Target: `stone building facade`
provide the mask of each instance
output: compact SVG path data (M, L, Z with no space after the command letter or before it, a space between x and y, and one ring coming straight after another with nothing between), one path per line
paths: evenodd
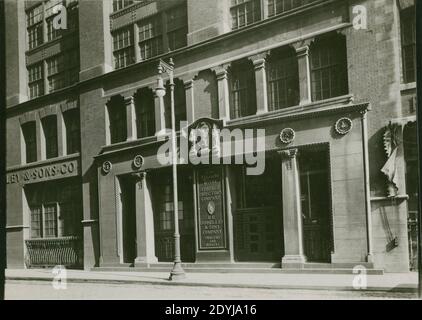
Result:
M118 267L161 268L173 260L172 178L170 166L158 162L157 155L171 126L169 94L162 98L156 95L158 62L173 59L175 81L174 92L176 121L186 120L189 128L214 125L243 133L248 129L265 129L265 172L257 176L247 175L247 165L236 164L202 165L180 164L178 189L182 260L190 269L212 264L225 269L250 263L259 268L352 268L357 265L389 272L407 271L414 268L417 202L415 43L415 10L413 0L140 0L91 1L86 0L10 1L6 1L7 116L7 262L9 269L64 264L70 267L97 268ZM246 150L236 151L237 135L227 144L241 157L248 155ZM64 18L66 14L67 29L56 28ZM165 76L165 88L171 88Z

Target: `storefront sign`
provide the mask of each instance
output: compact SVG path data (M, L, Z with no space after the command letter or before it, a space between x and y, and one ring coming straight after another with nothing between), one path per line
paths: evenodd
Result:
M222 168L218 166L213 166L197 169L198 211L198 223L199 245L199 249L226 249L226 237L224 207L224 194Z
M60 163L37 167L32 168L12 173L6 175L6 183L9 184L19 183L23 184L34 183L69 177L78 176L78 164L77 160L68 161Z

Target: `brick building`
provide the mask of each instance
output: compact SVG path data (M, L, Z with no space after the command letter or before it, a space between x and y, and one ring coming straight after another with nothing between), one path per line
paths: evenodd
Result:
M257 176L246 175L246 165L179 165L179 213L182 259L190 269L216 263L222 268L241 266L250 261L258 268L349 268L360 265L389 272L406 271L413 268L416 255L417 166L415 120L416 97L415 70L415 10L413 0L128 0L102 1L80 0L18 1L8 0L6 4L7 120L7 262L9 269L64 264L70 267L119 267L161 268L173 260L172 179L170 167L157 162L157 153L171 124L169 94L162 99L156 94L158 61L174 59L176 121L185 120L192 126L210 126L216 123L227 129L265 129L265 172ZM63 19L66 15L66 29L56 27Z

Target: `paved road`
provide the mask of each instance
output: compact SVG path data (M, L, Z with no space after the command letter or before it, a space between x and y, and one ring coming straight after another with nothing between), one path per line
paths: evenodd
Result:
M67 288L63 290L58 290L54 289L52 283L44 281L24 281L10 280L6 282L5 299L66 299L70 300L77 299L101 299L170 300L176 299L197 300L256 300L263 299L267 300L294 299L324 299L328 300L337 299L347 300L352 299L416 299L415 295L407 293L365 292L361 291L351 292L346 292L319 290L297 290L263 289L223 288L196 287L178 286L154 285L124 284L78 283L67 283Z

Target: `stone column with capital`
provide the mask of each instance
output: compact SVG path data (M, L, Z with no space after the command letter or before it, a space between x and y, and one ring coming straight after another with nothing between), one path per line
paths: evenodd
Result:
M283 212L284 244L285 254L282 259L282 268L301 268L306 261L303 246L303 228L301 204L300 193L300 185L298 165L297 159L298 149L281 150L280 153L282 161L282 188Z
M310 67L309 52L309 48L310 42L306 41L305 43L299 43L294 45L296 52L298 64L299 87L300 91L300 105L308 104L312 101L311 88L311 78Z
M135 196L136 218L136 228L137 250L137 256L135 260L135 266L143 266L147 267L152 263L157 263L158 260L155 254L154 224L153 215L153 209L151 195L151 187L149 181L148 181L146 172L133 173L135 180Z
M220 66L212 69L216 75L218 86L218 94L219 116L220 119L225 121L230 119L230 105L229 92L228 77L227 66Z
M136 116L134 98L133 96L129 96L124 98L126 108L127 126L127 141L137 140Z
M266 59L267 53L263 53L249 58L253 63L255 71L256 90L257 108L257 114L262 114L268 112L268 102L267 87L266 64Z

